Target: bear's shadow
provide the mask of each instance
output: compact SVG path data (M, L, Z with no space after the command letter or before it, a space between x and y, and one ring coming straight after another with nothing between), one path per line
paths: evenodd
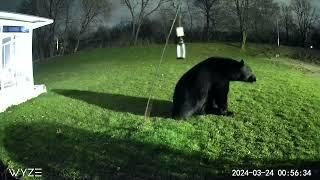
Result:
M126 113L126 112L131 113L137 115L144 116L146 106L148 99L141 97L137 97L115 94L97 92L78 90L56 89L52 90L52 91L60 95L74 99L83 101L90 104L114 111ZM171 117L171 112L172 102L164 100L153 99L152 107L150 117L154 117L169 118Z

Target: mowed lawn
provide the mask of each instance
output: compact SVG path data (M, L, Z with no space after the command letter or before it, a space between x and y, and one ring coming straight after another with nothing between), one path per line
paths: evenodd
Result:
M157 80L154 75L158 64L162 46L154 46L130 48L95 49L78 53L74 55L54 58L42 63L35 64L35 80L37 84L46 84L48 93L20 105L10 108L5 112L0 114L0 159L12 168L28 168L33 167L42 168L44 179L149 179L206 179L216 176L230 176L233 169L274 169L277 175L277 169L312 169L314 173L319 173L320 159L320 66L304 65L280 55L280 58L267 58L265 48L253 45L246 53L242 53L234 44L188 44L186 61L175 60L175 45L169 46ZM174 87L179 78L194 65L210 56L218 56L242 59L250 65L257 77L257 83L253 84L233 82L229 96L229 107L235 114L234 118L211 115L194 117L183 121L170 119L170 111ZM150 87L155 79L151 117L147 119L143 118Z

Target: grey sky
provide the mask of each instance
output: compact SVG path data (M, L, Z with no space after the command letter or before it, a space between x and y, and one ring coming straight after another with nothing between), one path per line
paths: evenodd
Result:
M0 0L0 10L5 11L10 11L15 12L17 7L23 0Z
M126 20L129 16L129 12L128 11L125 7L120 4L121 1L119 0L109 0L112 2L113 6L111 16L109 20L110 20L107 24L108 26L112 26ZM16 12L18 5L24 0L0 0L0 11L7 11ZM320 0L311 0L316 7L320 10ZM286 3L290 2L290 0L275 0L277 1ZM78 1L80 0L75 0Z
M119 3L122 1L118 0L111 0L112 3L114 7L113 10L112 15L108 24L110 26L117 24L122 21L124 21L129 17L129 13L127 9ZM311 0L316 7L320 10L320 0ZM288 3L291 1L289 0L274 0L280 2Z
M120 4L120 0L111 0L113 8L111 17L110 18L110 23L107 24L110 26L117 24L122 21L125 21L129 16L129 12L124 6Z
M120 20L125 20L129 15L129 14L126 8L120 5L120 0L109 0L111 1L113 6L112 11L112 15L110 18L110 23L109 21L108 25L111 26L115 24L117 24L122 21ZM0 11L4 11L15 12L17 11L17 7L24 1L22 0L0 0ZM75 0L78 1L80 0Z

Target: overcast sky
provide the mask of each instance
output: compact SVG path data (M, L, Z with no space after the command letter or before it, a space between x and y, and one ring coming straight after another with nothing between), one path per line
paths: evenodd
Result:
M128 10L124 7L120 5L120 0L109 0L111 1L113 5L113 9L112 14L110 18L110 20L108 24L110 26L117 24L122 20L124 21L129 15ZM7 11L16 12L18 5L24 0L0 0L0 11ZM312 0L314 5L320 10L320 0ZM277 0L275 1L286 2L290 2L290 0Z
M15 12L16 11L16 7L24 0L0 0L0 10L5 11L11 11Z
M122 20L126 19L126 16L127 18L129 14L128 11L124 7L120 5L120 0L109 0L112 2L113 6L112 16L110 17L110 21L107 25L111 26L118 23ZM6 11L15 12L17 11L17 7L20 5L23 0L0 0L0 11ZM75 0L78 1L80 0Z

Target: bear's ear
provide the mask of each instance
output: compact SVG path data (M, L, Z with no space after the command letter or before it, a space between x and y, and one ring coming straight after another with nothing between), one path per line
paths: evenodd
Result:
M240 62L240 65L243 66L244 65L244 61L243 58Z

